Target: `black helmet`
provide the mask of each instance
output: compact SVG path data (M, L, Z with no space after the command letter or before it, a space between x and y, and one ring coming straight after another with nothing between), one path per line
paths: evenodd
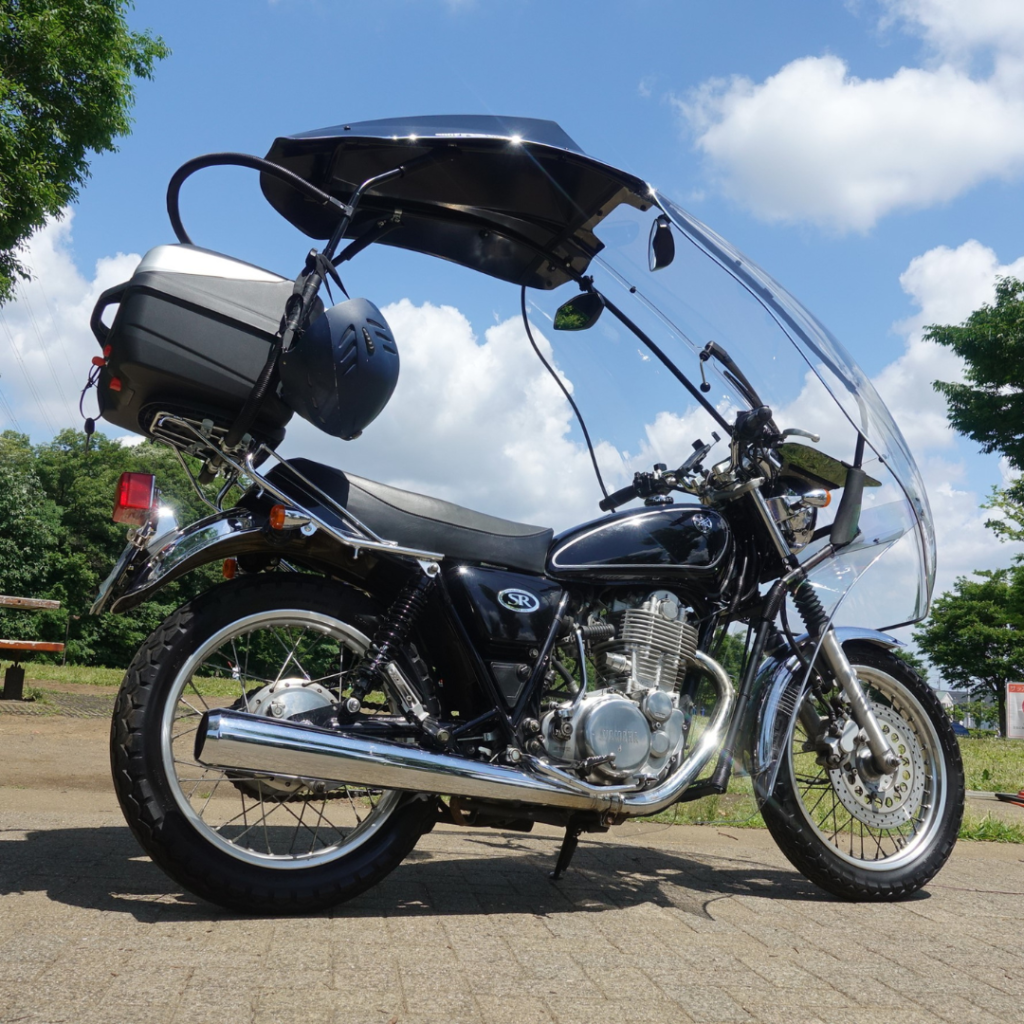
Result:
M399 356L394 336L378 308L366 298L354 298L333 306L316 319L282 357L280 365L281 393L285 402L301 416L328 434L346 439L357 437L379 414L390 399L398 380Z

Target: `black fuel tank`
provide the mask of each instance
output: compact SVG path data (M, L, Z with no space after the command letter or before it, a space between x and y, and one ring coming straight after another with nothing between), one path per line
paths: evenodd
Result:
M673 506L625 511L569 530L555 538L548 556L548 574L555 578L605 581L609 579L644 581L674 577L713 580L724 565L732 542L731 529L719 512L700 506Z

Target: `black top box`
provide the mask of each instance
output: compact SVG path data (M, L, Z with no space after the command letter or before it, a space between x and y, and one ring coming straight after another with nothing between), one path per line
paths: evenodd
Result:
M108 360L98 380L101 416L115 425L148 436L156 412L164 412L194 420L212 420L217 427L229 427L245 401L265 363L293 289L293 282L256 266L204 249L188 245L164 245L147 252L129 281L103 294L93 316L93 328ZM271 445L279 444L293 411L271 391L250 433ZM105 307L116 302L120 305L109 332L99 319Z

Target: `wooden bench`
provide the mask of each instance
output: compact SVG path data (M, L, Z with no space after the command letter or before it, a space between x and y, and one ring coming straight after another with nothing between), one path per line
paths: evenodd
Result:
M18 640L0 640L0 659L6 651L13 660L13 664L8 667L4 676L4 685L0 700L23 700L24 669L20 664L26 657L38 652L58 653L64 650L64 643ZM60 608L60 602L55 600L26 598L0 595L0 606L24 610L55 610Z

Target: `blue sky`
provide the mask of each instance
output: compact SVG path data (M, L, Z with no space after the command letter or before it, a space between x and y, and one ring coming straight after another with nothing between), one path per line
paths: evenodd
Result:
M512 114L554 119L590 154L627 169L653 183L767 269L827 324L877 381L922 465L940 529L940 589L958 573L1008 562L1011 552L987 534L977 504L1002 479L999 461L950 436L929 381L959 372L949 356L919 342L921 322L958 321L992 293L995 275L1024 258L1024 6L1015 0L715 0L634 0L630 3L509 0L375 0L374 4L302 0L178 0L174 3L139 2L131 21L162 36L174 52L137 91L134 134L113 154L99 156L72 215L37 239L28 253L41 278L3 311L4 325L21 356L0 355L1 415L39 439L68 424L92 345L84 323L98 290L127 276L140 253L172 238L163 205L167 178L183 160L214 149L265 153L275 136L343 122L424 113ZM290 447L505 515L564 525L593 511L593 484L571 471L554 494L539 465L532 482L510 477L483 453L494 437L468 417L415 423L392 402L375 443L369 430L358 453L296 431ZM408 332L433 330L481 375L481 394L491 396L491 376L532 378L490 287L462 276L370 258L357 268L358 290L382 304L409 301L397 314ZM264 205L250 171L209 171L186 186L182 208L195 241L292 276L308 243ZM402 387L422 388L447 365L405 348ZM560 412L542 436L578 447L576 427ZM451 441L448 463L402 441L414 433L420 446L443 437ZM418 366L424 375L417 384L403 382Z

